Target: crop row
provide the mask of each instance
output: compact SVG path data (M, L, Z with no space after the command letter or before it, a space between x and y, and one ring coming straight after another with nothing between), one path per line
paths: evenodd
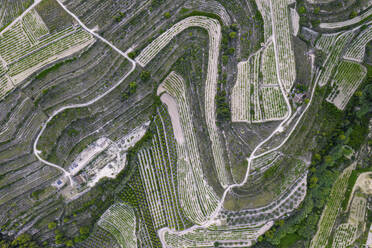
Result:
M185 139L184 144L177 144L178 164L178 177L180 198L182 207L189 218L196 223L202 223L215 209L217 207L218 201L217 197L213 190L207 183L204 177L201 163L199 150L191 116L191 111L186 96L186 86L183 78L174 72L171 72L164 81L161 86L177 101L181 125Z
M135 214L133 209L128 206L121 203L116 203L109 208L100 218L98 225L113 235L121 246L123 248L133 248L137 247L136 230L136 219Z
M29 12L23 17L22 22L23 28L26 34L30 41L33 45L38 42L38 41L42 36L46 35L50 32L49 31L46 25L42 19L39 15L36 10L34 10L34 9Z
M353 62L345 61L341 61L338 66L332 82L332 91L328 96L326 100L334 105L341 110L343 110L354 93L364 79L367 72L365 67L359 64Z
M164 117L163 108L160 109L154 123L153 131L155 134L152 140L151 146L149 149L143 148L138 154L140 172L145 191L146 197L148 201L149 209L153 217L153 221L155 229L167 226L174 230L179 230L184 228L185 224L182 218L177 190L177 183L176 160L172 158L176 152L175 149L174 139L167 136L171 135L171 130L166 131L165 129L169 124L169 119Z
M326 247L329 237L331 233L343 199L346 189L347 184L352 171L355 165L353 164L344 170L342 174L338 177L331 190L331 192L318 224L318 229L316 233L311 241L310 246L311 248Z
M342 248L347 247L352 244L355 240L355 239L357 232L357 226L353 224L348 223L344 223L340 225L339 225L335 232L334 239L333 238L332 248Z
M216 123L216 112L215 97L217 93L218 60L221 38L221 27L218 21L214 19L202 16L193 16L182 20L163 33L145 48L135 60L141 65L144 66L149 62L179 33L190 27L200 27L208 31L209 37L208 67L205 88L205 107L206 121L212 147L212 151L219 181L223 187L227 187L228 183L227 178L227 173L223 156L223 150Z
M9 79L8 79L6 75L2 75L1 77L0 75L0 97L1 99L3 95L4 96L7 92L13 88L13 86Z
M372 15L372 8L369 8L368 11L367 11L360 15L348 20L339 22L327 23L320 23L319 27L323 29L331 29L344 28L348 26L356 24L361 21L367 18Z
M216 241L217 242L227 243L226 242L232 243L233 248L235 242L238 246L240 242L245 244L244 248L245 247L250 246L253 240L257 239L260 234L261 234L263 230L268 228L264 225L265 226L259 225L261 226L245 227L243 226L238 228L236 227L225 227L217 228L219 227L203 228L198 228L190 232L181 235L168 232L165 233L165 241L168 247L176 248L185 247L213 247Z
M279 82L278 80L276 68L275 53L274 46L272 42L269 42L268 46L263 50L262 59L262 68L261 66L262 72L262 84L265 85L275 85L279 86Z
M38 43L32 45L31 41L23 30L19 30L17 27L22 25L17 23L14 27L3 34L3 37L0 37L0 40L3 41L0 47L0 54L1 56L7 64L12 64L23 58L28 56L33 53L50 45L59 40L67 37L82 30L78 28L71 25L57 33L50 35L43 36ZM12 50L8 50L15 46L19 46ZM9 35L8 32L13 32Z
M107 247L113 248L117 248L121 247L115 242L115 243L110 239L113 239L110 234L105 230L101 228L97 227L96 227L94 231L89 235L88 239L84 240L84 242L80 243L79 242L79 247L84 248L98 248Z
M147 150L141 150L138 154L138 160L139 158L141 176L144 185L146 196L148 200L149 208L154 221L154 226L156 229L160 227L166 226L166 217L163 211L164 207L161 198L161 193L159 187L156 180L157 180L153 165L152 164L150 152Z
M351 44L349 48L346 51L344 57L345 59L352 60L357 62L361 62L364 60L365 52L365 48L368 42L372 41L372 26L370 25L364 30L363 30Z
M264 30L264 39L265 41L269 39L272 35L272 25L271 14L270 1L272 0L258 0L260 1L256 1L257 6L263 18Z
M349 43L353 36L353 32L349 31L341 34L337 37L337 39L334 44L330 50L329 55L325 61L323 65L323 69L321 70L319 75L317 79L319 86L323 86L328 82L331 77L335 67L336 67L339 61L341 54L341 53L345 46Z
M275 67L275 59L274 48L271 42L269 45L259 51L245 62L240 62L238 65L238 74L237 81L233 89L232 96L232 121L243 121L256 123L275 120L279 120L283 119L287 111L286 103L283 95L279 87L277 75Z
M261 93L262 102L263 106L263 115L264 113L263 119L268 120L282 120L288 110L283 96L281 91L279 87L266 87L261 89L260 93Z
M273 30L275 42L274 44L278 61L279 76L284 89L289 92L295 80L296 76L295 60L294 53L291 40L291 36L289 18L289 12L288 5L290 1L288 0L271 0L271 10L272 14Z
M92 36L88 33L82 30L77 31L72 34L58 40L30 55L9 66L9 75L14 76L22 72L35 66L41 67L49 63L58 59L58 55L62 54L63 52L80 46L81 45L89 43L92 41Z
M335 41L336 41L338 34L336 33L334 34L322 34L318 39L316 42L316 48L317 48L323 51L328 54L333 46Z
M226 220L229 226L240 226L246 224L262 224L266 223L271 220L277 219L286 214L292 211L298 207L305 197L306 193L307 177L307 173L304 173L274 201L267 205L262 207L251 209L247 209L238 211L234 211L224 210L220 213L219 217Z
M0 36L0 55L4 61L8 64L12 62L23 54L25 50L29 49L32 45L23 30L22 23L18 21L17 23L16 23L9 29Z
M0 29L4 28L10 23L32 4L34 0L3 0L5 1L1 1L0 10Z

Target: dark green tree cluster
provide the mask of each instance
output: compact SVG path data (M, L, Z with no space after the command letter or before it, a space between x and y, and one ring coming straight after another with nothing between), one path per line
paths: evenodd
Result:
M36 241L32 240L32 236L29 234L25 233L20 235L16 238L13 240L9 240L4 237L0 235L0 248L41 248L37 243Z
M216 104L217 120L217 124L221 125L220 124L225 121L229 121L231 116L230 111L229 105L226 99L226 92L224 91L219 91L216 96Z
M155 8L158 7L166 1L163 0L152 0L151 4L151 8Z
M233 56L235 52L234 44L237 36L237 32L239 31L238 25L235 23L229 26L223 26L222 29L222 39L221 43L222 57L221 57L223 65L227 65L229 57L229 56Z
M259 247L262 245L273 245L277 247L282 243L294 237L293 243L299 240L305 242L309 242L317 230L317 226L320 216L329 196L333 184L340 173L351 161L346 158L343 153L343 145L350 145L354 150L359 150L361 145L366 139L368 132L368 121L372 114L372 93L371 66L368 66L368 77L362 88L362 90L353 97L345 112L339 111L331 104L325 101L321 105L318 118L322 125L317 137L317 147L312 156L312 161L308 176L308 190L305 198L300 207L287 219L281 223L277 222L272 229L267 232L260 240ZM352 176L349 188L351 188L356 176ZM328 95L322 90L317 90L317 94ZM364 168L359 171L364 171Z
M119 14L114 16L114 20L117 22L120 22L124 17L125 19L126 14L122 12L119 12Z
M121 97L121 101L125 101L132 95L136 92L137 88L137 83L133 81L134 82L129 83L129 85L128 89L123 92Z
M143 82L144 80L144 82L149 80L151 76L150 72L145 70L141 72L140 77Z

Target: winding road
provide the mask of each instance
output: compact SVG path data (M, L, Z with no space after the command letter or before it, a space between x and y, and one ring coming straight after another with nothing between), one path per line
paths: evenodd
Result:
M251 154L247 159L248 163L248 167L244 179L241 183L229 185L225 190L216 209L206 222L200 225L195 225L182 231L175 231L168 228L163 228L157 231L163 247L166 247L164 236L165 232L176 234L184 234L192 231L198 228L206 228L218 222L216 219L222 207L227 194L231 189L242 186L247 182L251 166L252 161L257 158L261 157L282 147L287 141L301 120L303 116L307 111L313 100L314 92L315 94L316 82L313 88L310 100L305 109L300 116L285 139L283 140L281 144L274 148L258 155L255 155L260 148L277 133L282 132L287 121L291 118L292 112L289 100L282 84L279 74L279 66L277 53L277 49L275 49L276 68L280 86L288 108L287 114L285 118L275 130L264 140L257 145ZM129 72L120 79L116 84L103 94L85 103L68 105L56 110L47 120L43 125L33 145L33 151L38 160L63 172L65 176L69 178L71 185L74 184L70 173L60 166L45 160L40 156L41 152L37 148L37 144L47 125L56 115L67 109L86 107L96 102L104 97L114 90L118 86L136 69L136 62L128 57L128 53L132 50L131 48L124 52L119 49L111 43L91 29L84 25L77 16L67 9L67 7L59 0L57 0L60 6L78 22L80 26L95 37L108 45L113 49L132 63L132 66ZM31 7L26 10L28 12L41 1L37 0ZM274 47L276 47L274 24L273 26L273 37ZM271 15L273 15L272 10L272 5L271 8ZM14 21L15 23L21 16Z
M81 22L79 18L70 11L58 0L57 1L60 6L78 22L81 26L84 29L95 37L108 45L117 52L128 60L132 65L131 69L117 82L108 90L101 95L85 103L77 104L73 104L65 106L53 112L47 120L43 125L33 145L33 152L35 156L36 156L38 160L63 172L65 176L69 179L71 185L75 185L72 179L71 173L67 171L62 167L58 165L45 160L40 155L41 151L37 149L37 144L47 125L56 115L68 109L86 107L98 101L107 95L120 85L136 68L136 62L130 58L126 55L132 50L131 48L124 52L119 49L111 43L88 27ZM33 4L33 8L37 4L40 0L35 4ZM27 11L31 11L28 8Z
M242 187L248 180L250 170L252 161L255 159L277 150L281 148L287 141L294 131L301 120L303 116L307 111L312 102L316 87L316 82L313 88L310 100L306 107L296 122L287 136L282 142L281 144L274 148L258 155L255 155L258 150L268 141L276 134L283 131L287 121L291 119L292 113L292 109L289 100L285 91L280 77L279 68L279 62L277 53L275 33L274 22L272 24L273 28L272 40L273 40L275 51L276 69L278 77L280 87L286 102L288 109L287 114L285 118L275 130L264 140L257 145L254 149L250 156L247 158L248 164L247 170L244 179L241 183L229 185L225 190L218 205L216 209L206 222L200 225L195 225L189 228L182 231L176 231L172 230L167 227L158 230L158 234L163 247L166 247L165 238L165 233L168 232L174 234L182 235L193 231L198 228L207 228L212 225L218 223L217 217L222 208L223 204L228 192L233 188ZM272 23L274 21L273 15L272 4L270 0L271 17Z

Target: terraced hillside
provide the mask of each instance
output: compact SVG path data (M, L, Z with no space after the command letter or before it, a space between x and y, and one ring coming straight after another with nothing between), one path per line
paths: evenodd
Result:
M367 236L370 182L367 176L371 166L372 108L370 1L250 0L104 0L53 0L17 1L0 0L0 247L81 247L85 248L164 247L343 247L351 245L361 247Z

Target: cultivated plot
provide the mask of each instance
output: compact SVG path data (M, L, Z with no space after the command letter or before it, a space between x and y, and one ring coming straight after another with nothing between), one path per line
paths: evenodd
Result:
M95 40L92 35L82 29L77 25L71 23L67 25L62 29L57 31L51 32L48 27L48 23L45 22L34 7L19 20L15 22L0 34L0 75L3 74L7 76L11 83L0 82L3 89L2 96L12 88L19 84L32 74L45 66L58 60L71 55L92 44Z
M329 102L334 104L338 109L343 110L356 90L363 81L367 73L367 71L365 67L357 63L353 62L346 61L342 60L339 64L333 77L333 81L331 83L332 91L328 96L326 100Z

